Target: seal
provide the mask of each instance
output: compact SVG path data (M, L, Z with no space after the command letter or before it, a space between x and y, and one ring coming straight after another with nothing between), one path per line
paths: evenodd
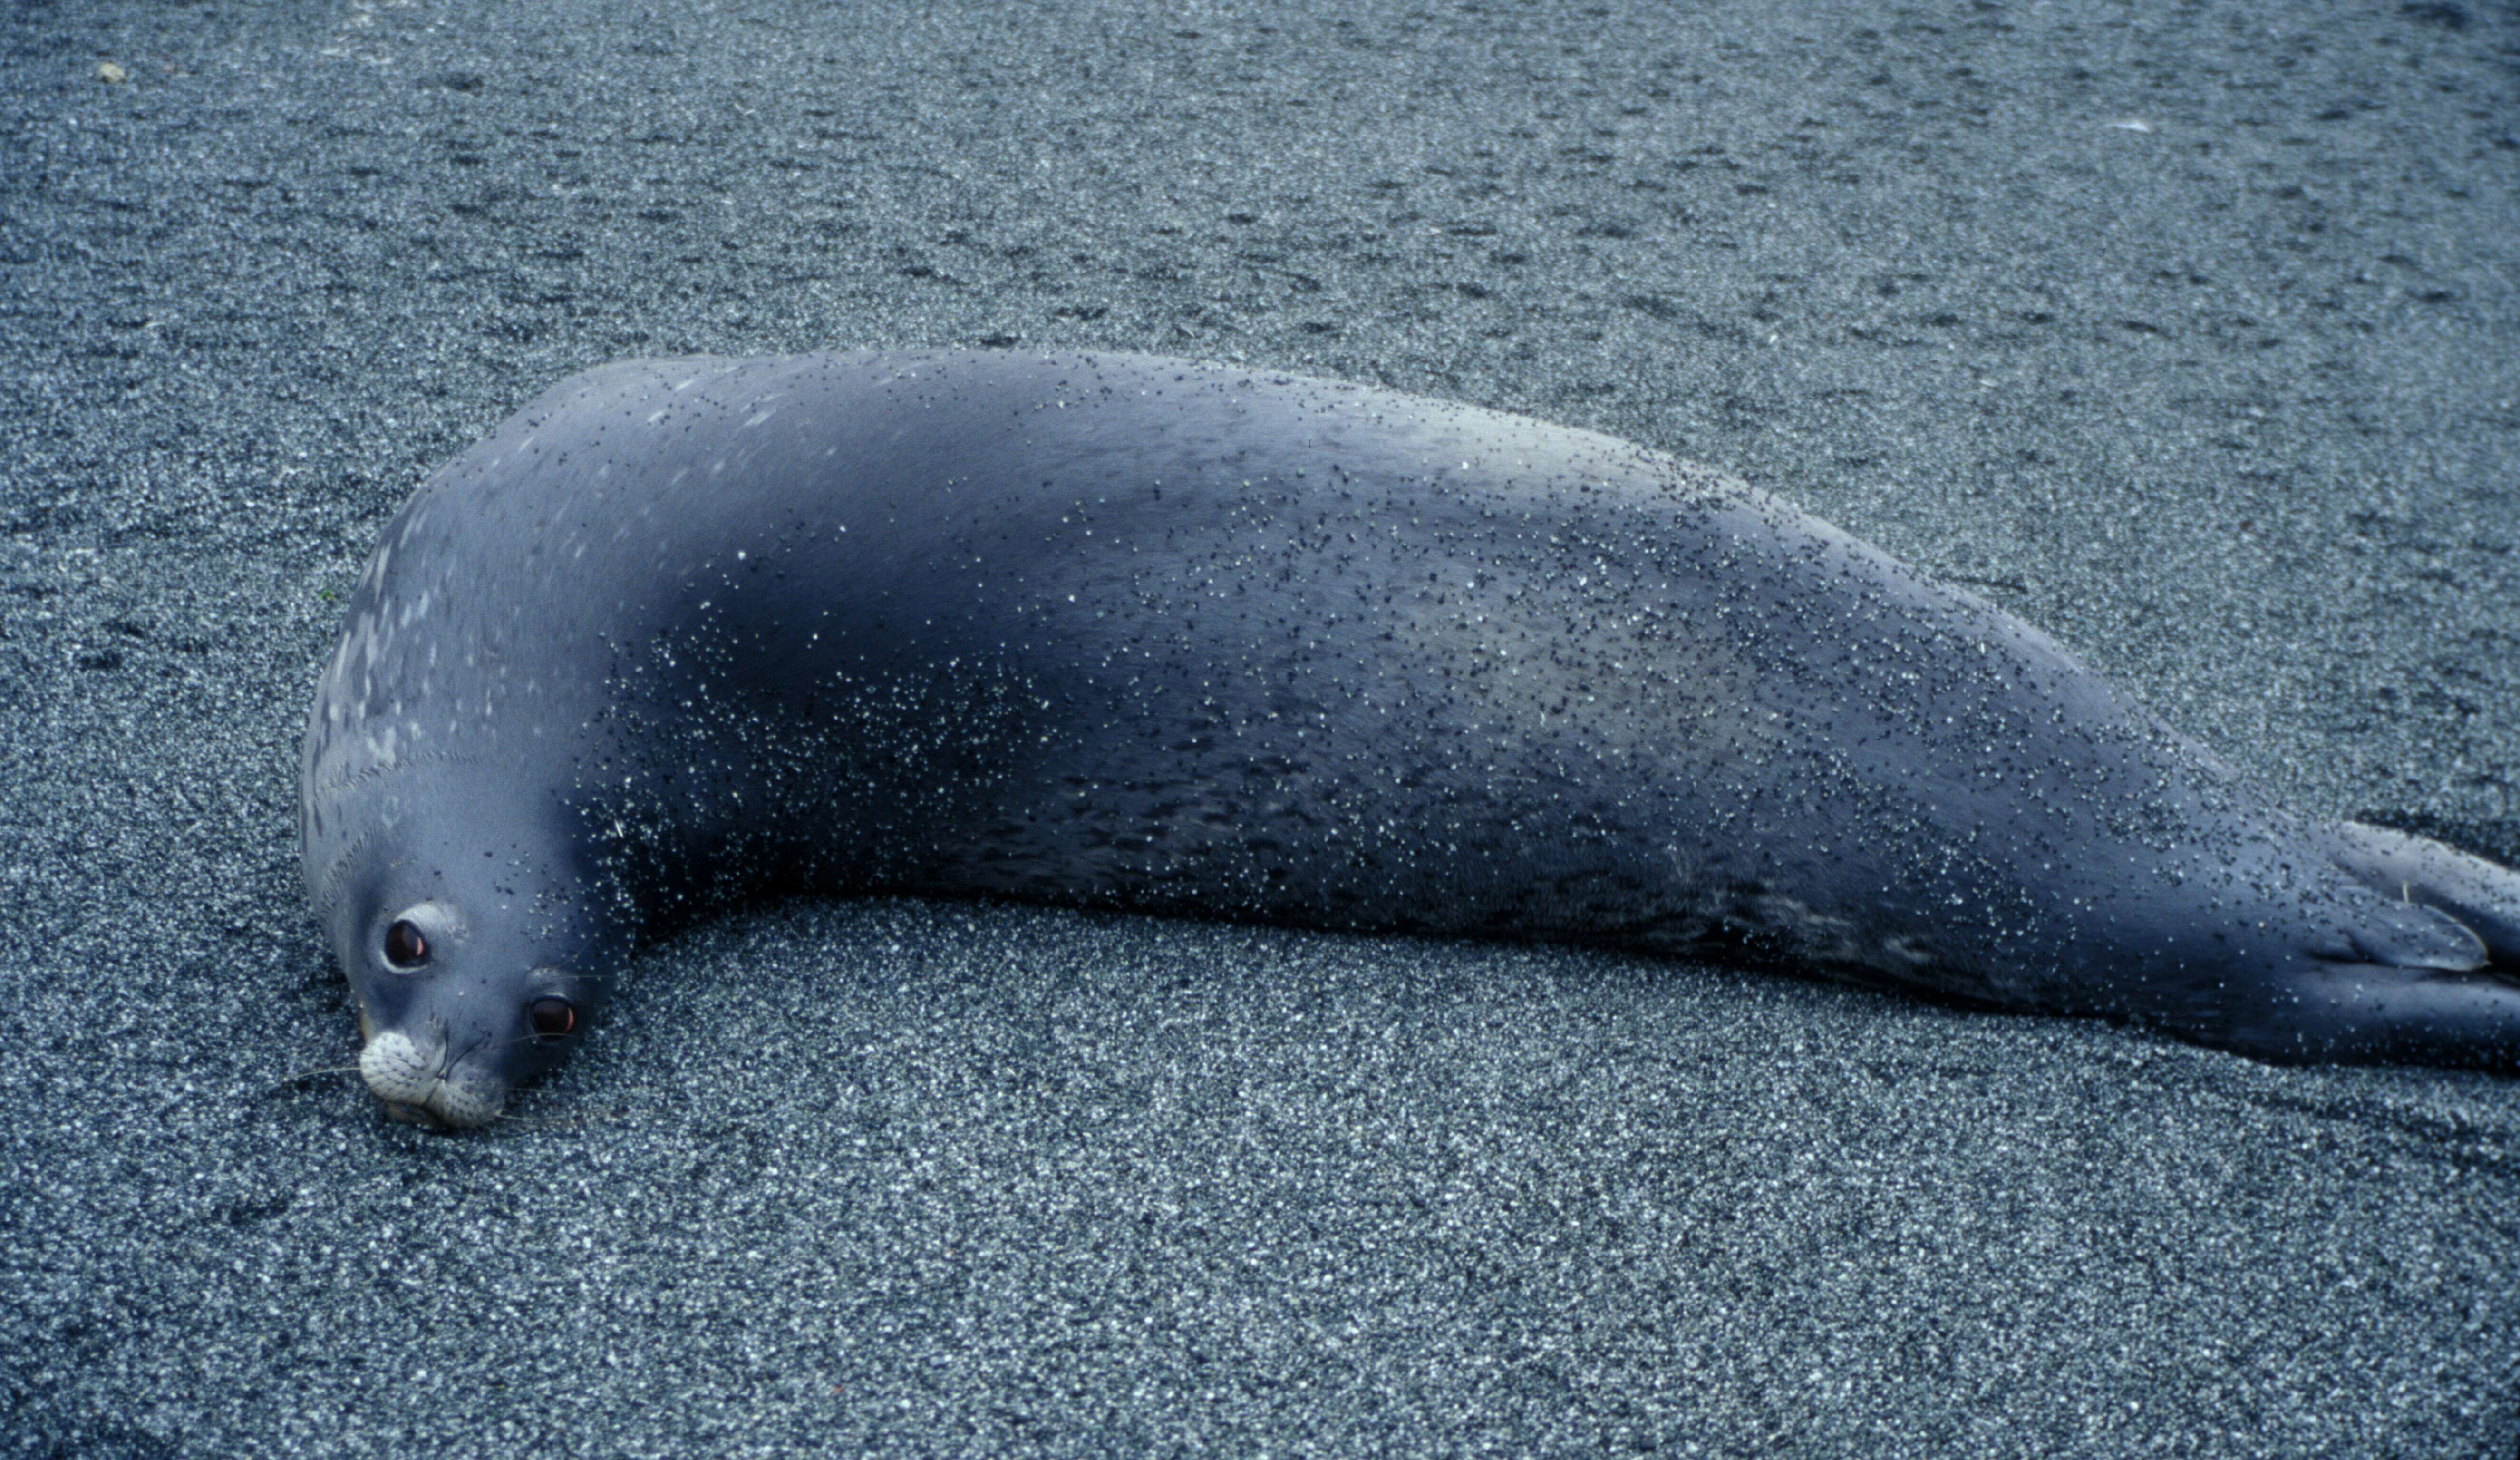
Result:
M384 528L315 699L303 749L304 881L361 1011L364 1077L397 1115L475 1126L580 1038L629 950L733 896L802 889L1008 898L1363 930L1571 940L1694 956L1715 950L1983 1006L2110 1017L2264 1059L2520 1066L2520 875L2418 838L2294 815L2034 629L1755 489L1631 443L1505 414L1289 375L1132 355L984 351L626 361L566 380L428 480Z

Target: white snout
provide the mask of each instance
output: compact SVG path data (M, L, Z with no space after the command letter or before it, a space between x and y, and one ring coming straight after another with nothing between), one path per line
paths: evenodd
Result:
M359 1063L360 1072L371 1090L400 1118L427 1118L446 1127L469 1127L486 1124L500 1114L508 1092L496 1082L448 1077L443 1044L425 1047L400 1030L388 1030L374 1035L363 1048Z

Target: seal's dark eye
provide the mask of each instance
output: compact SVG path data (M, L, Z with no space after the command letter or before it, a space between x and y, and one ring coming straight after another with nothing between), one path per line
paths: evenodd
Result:
M385 933L384 951L387 961L398 969L414 969L426 963L429 955L429 945L417 925L407 919L395 921Z
M559 997L547 996L534 1001L529 1005L528 1012L536 1036L545 1040L556 1039L572 1032L576 1022L576 1012L569 1002Z

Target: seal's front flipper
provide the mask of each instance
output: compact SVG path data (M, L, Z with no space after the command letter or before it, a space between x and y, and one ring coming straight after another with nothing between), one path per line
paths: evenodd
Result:
M2520 973L2520 873L2425 839L2354 822L2340 822L2333 829L2337 842L2330 855L2340 870L2385 896L2438 910L2458 922L2482 940L2497 971Z

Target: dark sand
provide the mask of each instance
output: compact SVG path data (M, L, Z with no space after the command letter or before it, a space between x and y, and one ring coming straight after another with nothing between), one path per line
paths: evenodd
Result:
M297 735L315 670L378 524L431 467L559 376L624 354L1011 342L1152 349L1373 381L1609 431L1734 470L2048 627L2308 811L2372 814L2510 859L2520 837L2520 17L2505 0L2355 6L1950 5L1248 5L1024 7L364 0L274 5L10 2L0 30L0 1454L1383 1454L2513 1455L2520 1402L2520 1079L2416 1071L2277 1070L2099 1025L1968 1015L1758 974L1523 947L1376 941L1019 909L841 901L765 909L649 951L593 1046L482 1137L439 1138L386 1123L351 1075L345 989L305 914L292 846Z

